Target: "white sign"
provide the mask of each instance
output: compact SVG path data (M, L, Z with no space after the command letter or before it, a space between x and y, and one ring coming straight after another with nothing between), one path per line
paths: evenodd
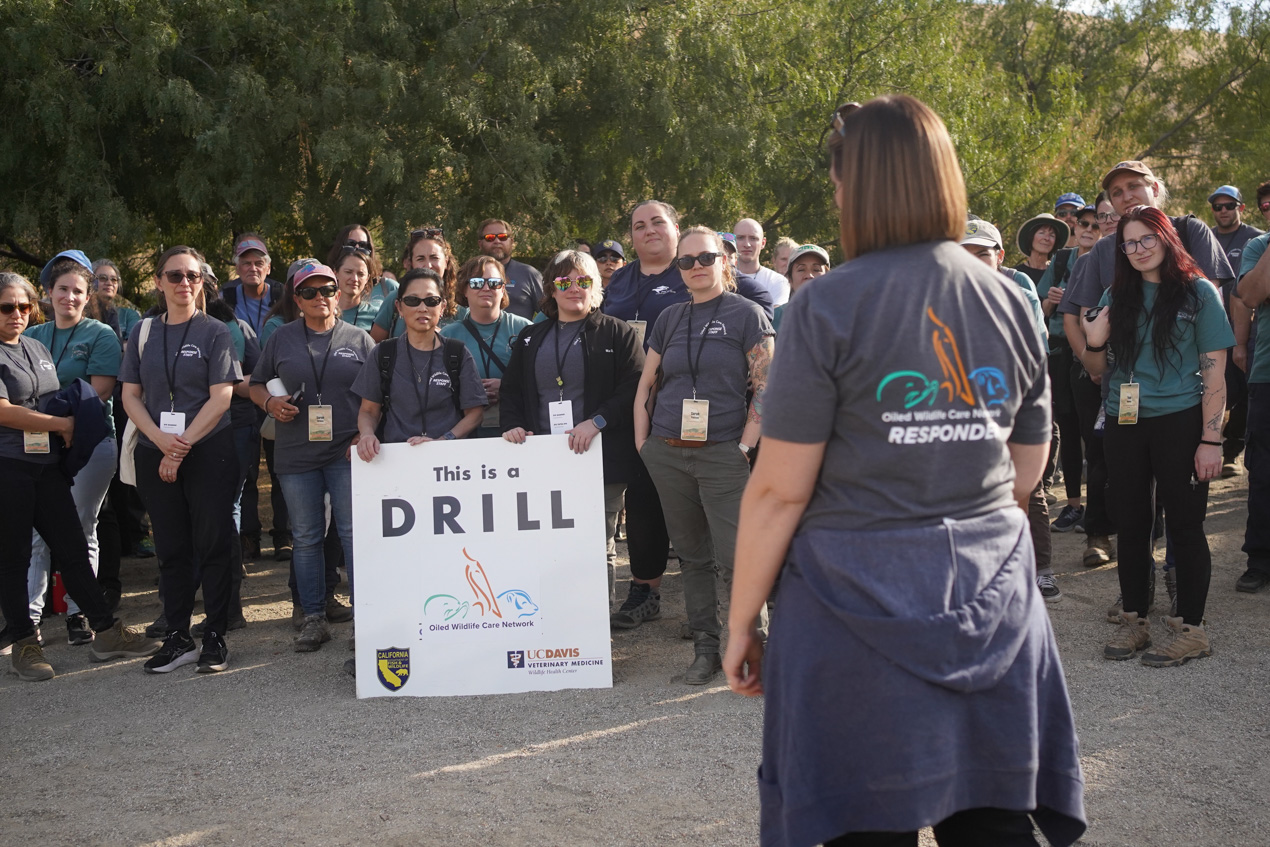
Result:
M357 697L469 695L612 686L602 462L600 435L582 456L569 451L567 435L531 437L518 446L497 438L385 445L372 463L352 459Z

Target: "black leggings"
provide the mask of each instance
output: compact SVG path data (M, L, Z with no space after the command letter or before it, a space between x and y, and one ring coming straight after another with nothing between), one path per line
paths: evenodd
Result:
M1102 406L1101 387L1089 378L1078 363L1073 363L1071 382L1087 464L1086 481L1086 504L1085 527L1088 536L1108 536L1116 534L1116 527L1107 509L1107 468L1104 448L1105 438L1095 432L1095 425L1099 410Z
M1058 428L1058 461L1063 472L1066 497L1070 500L1080 500L1083 469L1083 456L1081 430L1072 383L1072 355L1068 347L1059 352L1051 353L1049 360L1054 425Z
M979 808L958 812L933 827L937 844L941 847L1038 847L1033 832L1033 826L1029 813L992 808ZM919 835L917 831L904 832L863 832L849 833L826 842L823 847L917 847Z
M637 460L634 474L628 482L625 496L628 548L632 576L644 581L652 581L662 576L666 569L670 543L660 500L656 487L641 461Z
M1110 499L1114 503L1119 536L1118 574L1126 612L1147 613L1150 573L1154 565L1152 553L1152 531L1156 518L1155 498L1160 500L1168 517L1169 543L1174 559L1177 577L1178 614L1190 625L1202 624L1211 575L1211 555L1204 529L1209 483L1193 483L1194 457L1202 435L1202 412L1199 405L1173 414L1141 418L1137 424L1120 426L1109 414L1105 433Z

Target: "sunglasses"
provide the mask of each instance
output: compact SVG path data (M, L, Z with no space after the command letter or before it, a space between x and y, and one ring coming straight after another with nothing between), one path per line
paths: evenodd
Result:
M300 298L306 300L312 300L319 296L326 298L334 297L338 292L338 287L334 284L327 284L319 287L306 287L297 289L295 293Z
M1077 220L1076 223L1079 227L1088 229L1092 229L1097 227L1097 222L1095 221Z
M353 239L349 239L346 243L345 247L353 247L360 248L366 252L373 252L373 245L368 241L362 241Z
M844 130L846 118L863 107L859 102L852 101L841 105L836 108L833 116L832 123L833 128L836 134L841 136L845 134Z
M372 253L371 249L362 242L350 242L341 249L339 255L342 258L349 255L356 254L369 257Z
M508 240L510 237L509 233L504 232L495 234L494 233L486 234L480 237L487 242L494 242L495 240L504 241Z
M424 305L430 308L440 305L443 301L442 297L435 295L430 295L425 297L421 297L414 295L407 295L400 298L400 302L407 307L414 308Z
M1230 202L1226 203L1215 203L1210 207L1215 211L1233 211L1238 208L1238 204L1235 202Z
M578 287L583 290L587 290L591 288L594 281L588 276L572 280L566 277L558 277L554 279L554 284L558 291L563 292L567 291L576 283Z
M621 257L614 253L605 253L595 257L595 261L598 263L610 263L623 261Z
M1122 216L1117 213L1111 212L1101 212L1096 214L1097 221L1102 222L1118 222Z
M1136 253L1140 245L1144 249L1149 250L1156 246L1158 239L1156 235L1152 234L1148 234L1137 240L1124 241L1121 245L1122 250L1126 255Z
M678 268L682 270L690 270L697 262L703 267L707 267L713 265L718 258L724 254L717 252L704 252L695 256L686 256L680 257L675 261Z
M503 288L505 284L503 280L497 277L487 278L474 277L468 279L468 286L472 289L482 289L487 287L490 289L499 289Z
M163 272L163 277L169 284L178 285L188 280L191 285L196 285L202 282L203 276L201 272L197 271L190 271L184 272L172 270Z
M1077 214L1076 210L1072 209L1066 209L1064 210L1059 210L1055 212L1056 217L1061 218L1075 218Z
M444 232L442 228L425 228L413 230L409 235L412 240L417 238L432 239L444 236Z
M25 316L31 313L33 309L33 304L28 301L23 303L10 303L0 304L0 312L6 316L11 315L16 311L21 315Z

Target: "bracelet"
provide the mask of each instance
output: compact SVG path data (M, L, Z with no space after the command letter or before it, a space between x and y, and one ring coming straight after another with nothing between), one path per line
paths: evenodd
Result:
M1108 348L1108 343L1104 341L1104 344L1100 346L1086 346L1086 352L1092 352L1097 353L1106 351Z
M1222 442L1209 440L1201 439L1201 444L1205 445L1221 447L1223 446Z
M264 404L263 409L269 417L274 417L272 413L268 410L268 403L275 397L271 395L266 400Z

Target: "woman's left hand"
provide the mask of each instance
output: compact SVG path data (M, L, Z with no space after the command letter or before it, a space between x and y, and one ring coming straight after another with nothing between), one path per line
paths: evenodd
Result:
M570 448L577 454L582 454L586 452L595 436L600 431L589 418L568 431Z
M1194 465L1197 479L1201 482L1207 482L1219 477L1222 463L1222 448L1216 445L1200 444L1195 452Z
M499 402L499 395L501 384L501 379L484 379L481 384L485 390L490 406Z
M168 483L172 483L176 481L182 459L173 458L169 455L165 455L161 460L159 468L159 475L161 480Z
M753 627L749 626L742 629L729 625L729 640L727 650L723 660L723 666L731 691L746 696L757 696L763 694L761 678L761 669L764 652L764 646Z
M424 435L419 436L415 436L408 438L407 443L412 446L415 446L435 440Z
M64 422L59 431L59 433L65 445L68 449L72 446L74 431L74 416L68 416L63 419Z

